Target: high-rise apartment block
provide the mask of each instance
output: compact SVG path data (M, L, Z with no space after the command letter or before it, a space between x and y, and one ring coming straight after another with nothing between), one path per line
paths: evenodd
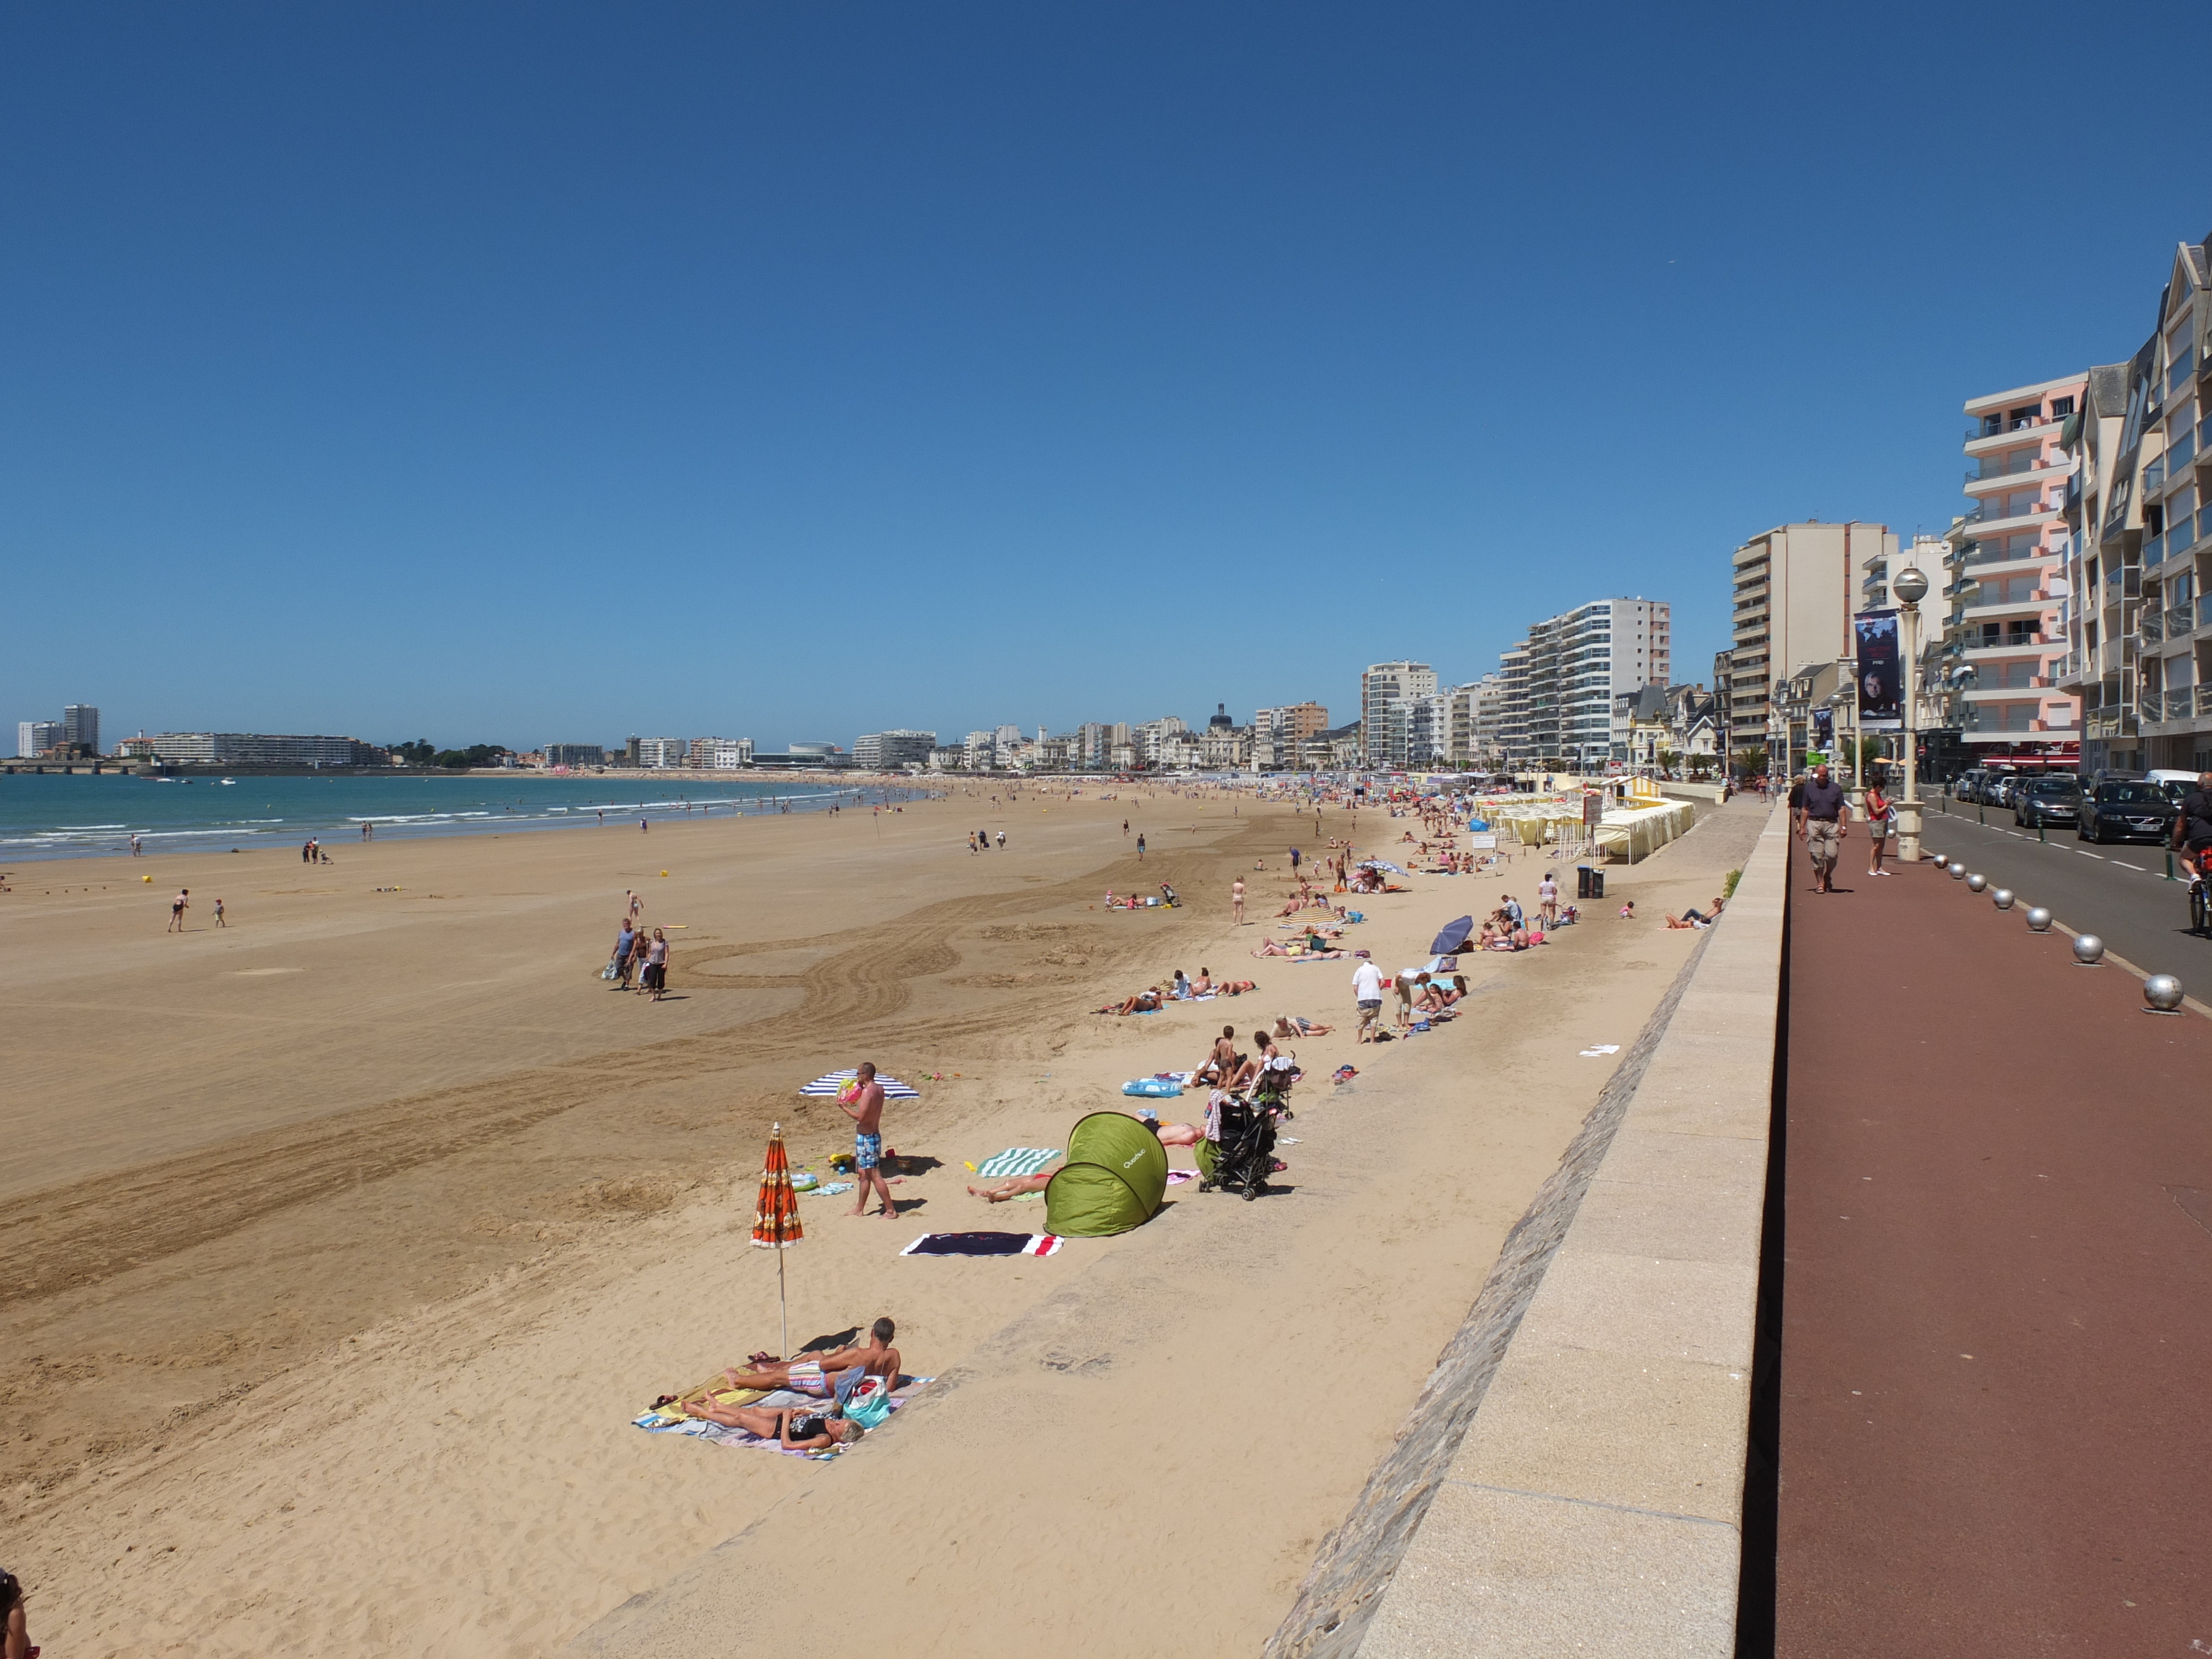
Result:
M97 756L100 752L100 711L96 707L87 705L70 705L64 709L62 743L74 752L78 750Z
M864 735L856 739L853 751L855 766L873 770L896 769L909 764L928 765L931 751L938 745L935 732L900 729Z
M2212 611L2204 587L2212 573L2212 514L2205 511L2212 484L2212 287L2208 287L2208 237L2176 248L2149 337L2130 362L2091 369L2082 406L2065 425L2060 441L2076 468L2067 479L2063 511L2067 532L2057 608L2068 650L2056 663L2057 690L2081 696L2081 768L2212 769Z
M638 739L635 764L647 769L664 769L682 767L689 756L689 741L670 738Z
M62 741L63 727L61 722L44 720L19 721L16 755L18 758L34 758L55 749Z
M1415 706L1419 700L1434 696L1437 689L1437 675L1430 665L1407 660L1371 665L1362 673L1360 702L1364 759L1368 766L1380 769L1404 769L1411 759Z
M1863 561L1873 555L1894 562L1898 538L1882 524L1806 522L1779 526L1741 544L1732 556L1733 647L1715 665L1717 681L1724 681L1730 750L1764 747L1781 714L1775 697L1777 685L1797 677L1800 670L1856 656L1852 621Z
M2075 461L2062 441L2087 392L2087 375L2076 374L1968 400L1965 490L1975 504L1951 528L1947 561L1945 652L1939 672L1961 741L1978 762L2073 769L2078 763L2076 699L2054 688L2067 630L2064 497Z
M1497 741L1502 759L1534 765L1553 764L1578 771L1602 771L1608 762L1627 760L1625 730L1615 738L1615 702L1620 695L1649 684L1666 685L1671 672L1671 605L1642 599L1615 599L1595 601L1532 625L1523 644L1501 655L1501 689L1492 694L1498 713Z
M556 768L598 767L605 764L606 752L602 744L588 744L547 743L542 748L544 766L550 769Z

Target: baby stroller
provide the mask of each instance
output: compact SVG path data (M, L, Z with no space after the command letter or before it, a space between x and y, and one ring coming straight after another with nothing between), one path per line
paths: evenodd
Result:
M1267 1190L1267 1176L1272 1172L1276 1134L1274 1109L1233 1094L1222 1097L1218 1109L1217 1139L1212 1144L1212 1166L1200 1182L1200 1191L1241 1189L1248 1202Z

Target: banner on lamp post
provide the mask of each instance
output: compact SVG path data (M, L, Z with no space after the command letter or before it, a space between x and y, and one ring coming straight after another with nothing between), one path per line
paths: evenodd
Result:
M1893 609L1858 613L1853 619L1857 645L1856 696L1859 728L1863 731L1896 731L1903 729L1901 659L1899 639L1899 614Z

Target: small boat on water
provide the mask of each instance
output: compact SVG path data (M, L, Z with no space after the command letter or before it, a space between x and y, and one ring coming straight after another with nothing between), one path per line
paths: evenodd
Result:
M222 786L234 786L237 781L233 778L223 778L218 781Z

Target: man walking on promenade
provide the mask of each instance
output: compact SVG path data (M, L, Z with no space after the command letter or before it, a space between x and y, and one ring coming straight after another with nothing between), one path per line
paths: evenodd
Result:
M1832 893L1832 874L1848 827L1850 811L1842 786L1831 781L1829 768L1824 763L1816 768L1812 778L1802 786L1797 812L1797 833L1806 840L1815 877L1814 892Z
M855 1176L859 1200L852 1214L863 1216L872 1188L880 1195L882 1217L896 1218L896 1206L879 1169L882 1153L881 1116L885 1097L882 1086L876 1081L876 1066L870 1061L858 1066L851 1097L841 1097L838 1104L855 1123Z

